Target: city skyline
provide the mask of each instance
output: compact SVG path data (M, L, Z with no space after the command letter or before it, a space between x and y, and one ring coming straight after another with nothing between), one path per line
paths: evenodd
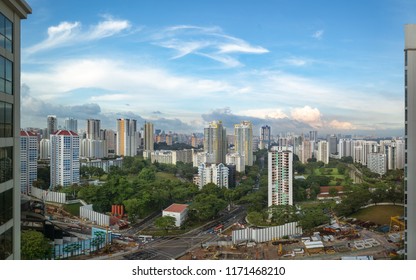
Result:
M159 129L190 133L201 130L211 121L222 120L227 129L242 121L251 121L254 127L268 124L274 132L318 130L323 133L329 132L354 134L359 133L399 136L404 135L403 84L403 24L416 21L416 16L410 12L416 9L414 1L352 1L337 5L323 1L311 3L307 1L262 3L239 1L201 3L160 1L159 5L129 1L124 6L108 1L63 1L33 0L28 2L36 13L22 24L22 127L41 127L47 114L57 115L58 119L73 117L80 120L93 118L102 120L102 127L115 128L115 118L136 119L138 123L151 122ZM63 8L69 13L61 14Z

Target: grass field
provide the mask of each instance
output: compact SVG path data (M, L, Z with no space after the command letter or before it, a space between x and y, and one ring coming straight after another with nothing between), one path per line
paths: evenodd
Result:
M321 176L329 176L333 178L330 182L329 185L330 186L344 185L345 175L339 174L339 172L337 168L320 168L314 170L314 175ZM340 179L343 180L339 183L337 183L336 179ZM327 173L325 172L329 169L331 169L331 173Z
M174 174L163 172L157 172L156 175L156 179L163 180L163 179L174 180L178 180L178 179Z
M359 210L358 212L352 215L351 216L351 217L356 218L363 221L369 221L382 225L386 224L390 224L390 217L395 216L403 216L404 214L404 207L400 206L390 205L377 205L379 206L374 206Z
M79 216L79 209L81 205L82 207L82 204L80 203L75 203L73 204L66 204L63 206L64 210L70 213L70 214L75 216Z

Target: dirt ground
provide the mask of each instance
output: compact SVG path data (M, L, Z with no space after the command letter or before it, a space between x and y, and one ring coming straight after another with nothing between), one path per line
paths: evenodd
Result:
M282 245L282 250L279 254L279 245L273 245L271 241L254 245L253 247L242 246L232 247L211 247L203 249L197 248L186 254L179 259L184 260L201 260L224 259L231 260L235 259L264 260L291 259L298 260L317 259L315 260L326 259L340 259L344 256L372 256L376 259L391 259L390 252L398 249L397 245L387 242L387 234L384 234L366 229L360 230L360 236L354 239L346 238L337 238L333 241L324 242L324 249L319 252L307 252L303 243L299 240L295 243L288 245ZM380 244L370 248L366 248L358 250L353 246L355 241L359 242L367 239L374 239ZM303 248L303 253L295 254L292 252L297 250L302 251Z

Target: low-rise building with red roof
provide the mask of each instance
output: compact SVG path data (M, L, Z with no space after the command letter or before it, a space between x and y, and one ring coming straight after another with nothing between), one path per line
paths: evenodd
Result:
M179 227L183 224L186 219L188 215L188 206L190 205L184 204L175 204L175 203L163 210L162 215L163 216L170 216L175 218L176 219L175 226Z

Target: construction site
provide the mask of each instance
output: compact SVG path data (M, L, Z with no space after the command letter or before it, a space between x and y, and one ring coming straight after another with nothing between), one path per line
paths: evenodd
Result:
M221 246L225 242L218 242L218 245L212 244L190 251L179 259L186 260L197 260L220 259L231 260L235 259L256 260L295 259L301 260L312 259L330 259L334 260L345 259L391 259L401 254L400 250L403 246L403 222L400 217L392 217L391 231L384 232L378 230L379 226L373 223L350 219L337 223L320 227L314 232L300 236L291 236L266 242L258 243L249 240L227 246ZM221 233L224 240L226 240L233 228L230 228Z

